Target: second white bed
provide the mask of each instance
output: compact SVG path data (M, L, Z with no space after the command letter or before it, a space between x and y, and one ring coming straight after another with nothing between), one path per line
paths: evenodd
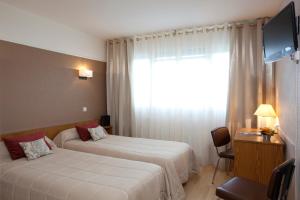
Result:
M177 175L179 182L183 183L187 182L190 174L195 168L195 164L193 151L188 144L180 142L158 140L139 138L128 137L109 135L104 139L96 141L88 140L90 141L84 141L80 140L75 127L61 132L54 140L57 145L63 148L84 152L132 160L141 161L157 164L164 168L167 174L173 177ZM177 185L178 184L173 182L176 180L168 180L173 184Z

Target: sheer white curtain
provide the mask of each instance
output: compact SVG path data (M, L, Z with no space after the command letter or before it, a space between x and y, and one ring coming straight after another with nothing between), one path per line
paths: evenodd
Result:
M175 32L167 32L134 38L134 49L133 64L130 70L131 80L132 102L132 136L139 137L172 140L185 142L191 145L196 155L198 163L202 165L215 162L214 158L216 153L212 143L210 132L215 127L225 125L225 120L227 100L229 61L229 31L225 28L204 29L200 30L184 30Z

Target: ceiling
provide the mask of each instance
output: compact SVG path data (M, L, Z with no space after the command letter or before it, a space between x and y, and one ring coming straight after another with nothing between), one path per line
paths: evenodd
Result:
M207 25L226 22L258 18L258 17L273 16L277 12L282 0L0 0L0 1L29 12L42 16L71 27L97 36L104 39L108 39L152 32L160 31L177 28L189 27L197 25Z

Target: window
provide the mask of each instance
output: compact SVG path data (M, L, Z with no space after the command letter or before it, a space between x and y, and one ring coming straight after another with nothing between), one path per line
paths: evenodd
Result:
M133 71L132 69L133 81L133 93L134 105L136 109L142 109L150 106L161 109L168 109L179 108L187 110L196 110L207 109L211 107L218 110L226 110L228 80L229 60L229 52L223 53L216 53L209 56L200 55L188 56L184 56L180 59L176 59L176 57L165 57L156 59L152 61L148 59L140 59L134 60Z

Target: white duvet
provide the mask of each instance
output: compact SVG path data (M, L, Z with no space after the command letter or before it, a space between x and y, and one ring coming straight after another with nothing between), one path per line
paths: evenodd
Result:
M68 149L100 155L108 156L132 160L147 162L159 165L164 169L169 195L172 199L179 199L183 196L184 192L183 188L181 184L188 181L189 175L194 168L195 170L195 163L193 151L188 144L179 142L147 139L128 137L109 135L104 139L96 141L89 140L85 142L79 139L78 135L75 128L61 132L54 140L58 146Z
M157 165L146 163L108 157L67 150L58 148L54 149L54 153L35 160L29 161L25 158L14 161L11 160L5 147L2 141L0 143L0 199L3 200L67 200L162 200L169 199L167 193L168 193L165 178L161 167Z

